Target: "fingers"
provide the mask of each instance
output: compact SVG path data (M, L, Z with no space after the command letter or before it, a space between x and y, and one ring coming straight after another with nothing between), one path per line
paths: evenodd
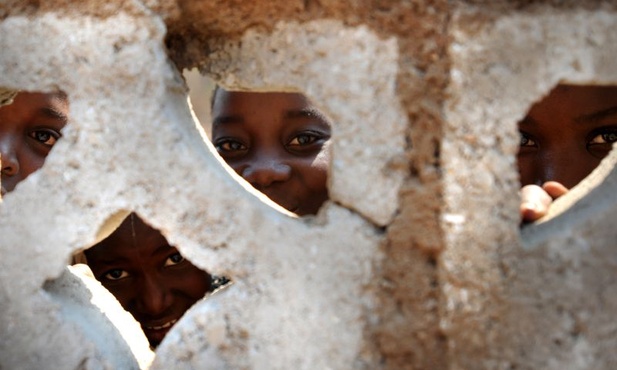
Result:
M553 199L557 199L565 194L569 191L569 189L565 187L565 186L558 182L552 181L548 181L542 185L542 187L546 193L552 197Z
M549 193L539 186L535 185L526 185L521 190L521 197L520 214L523 222L534 222L547 214L549 207L553 200Z

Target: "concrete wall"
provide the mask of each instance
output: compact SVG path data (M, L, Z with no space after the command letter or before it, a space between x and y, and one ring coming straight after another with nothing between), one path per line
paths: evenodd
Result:
M0 87L42 91L60 88L69 94L71 121L43 167L3 199L0 210L0 369L111 369L116 368L321 369L610 369L616 366L617 298L614 218L617 213L615 152L567 197L560 199L548 221L519 230L516 163L517 123L530 106L559 82L617 84L617 9L603 1L476 1L342 2L326 0L241 2L184 0L102 1L5 1L0 4ZM306 93L335 120L330 199L315 218L293 218L255 192L218 161L189 108L181 69L196 67L227 87L261 90L298 90ZM169 239L198 267L233 278L235 285L193 307L169 334L152 359L137 324L96 284L65 268L69 255L93 244L116 217L135 210Z

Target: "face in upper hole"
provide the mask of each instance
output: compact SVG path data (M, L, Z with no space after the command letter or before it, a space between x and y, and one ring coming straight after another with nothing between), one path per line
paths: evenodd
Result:
M212 114L212 141L221 156L232 168L255 188L286 209L299 215L316 214L320 207L328 198L327 175L330 159L329 146L331 134L331 125L324 115L301 93L274 92L262 93L229 91L219 88L214 92Z
M556 87L542 100L532 106L528 114L519 124L521 138L518 162L522 185L535 184L540 185L547 181L556 181L568 188L573 187L589 174L612 149L612 145L617 139L617 86L578 86L561 84Z
M0 107L0 141L1 187L2 195L13 190L17 184L42 166L46 157L56 142L61 136L61 130L68 122L69 106L67 96L61 92L50 93L28 92L19 92L11 104Z
M96 277L118 300L125 309L131 313L140 324L151 345L156 348L170 329L186 311L212 289L212 277L207 273L197 268L182 256L175 247L171 246L160 232L143 222L138 216L132 214L109 237L93 247L85 251L87 262Z

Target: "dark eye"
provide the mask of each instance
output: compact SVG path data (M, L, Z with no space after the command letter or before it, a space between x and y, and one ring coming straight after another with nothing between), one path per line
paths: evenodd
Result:
M218 140L215 145L216 149L220 152L229 152L242 151L247 149L245 145L238 141L229 139L221 139L223 140Z
M297 134L293 137L289 141L286 146L297 150L306 148L307 150L313 148L317 149L330 139L330 135L322 132L314 131L304 131Z
M103 276L104 279L115 281L118 280L123 279L129 276L128 272L125 271L120 269L112 269L105 273Z
M38 142L48 147L52 147L57 141L61 136L59 132L49 129L38 129L30 132L28 135Z
M587 142L587 148L590 153L595 157L600 158L604 158L611 150L613 146L613 143L617 142L617 128L613 127L607 127L605 128L601 128L591 133Z
M321 138L313 134L304 133L294 137L288 144L288 145L293 146L299 146L308 145L313 143L317 141L317 140Z
M164 266L171 266L176 265L184 261L185 260L183 256L179 253L177 253L170 255L166 260Z
M617 142L617 130L613 130L615 131L611 131L597 134L589 141L589 145L604 144L611 144Z
M537 143L533 140L529 134L523 132L519 132L520 134L520 144L519 142L520 147L537 147Z

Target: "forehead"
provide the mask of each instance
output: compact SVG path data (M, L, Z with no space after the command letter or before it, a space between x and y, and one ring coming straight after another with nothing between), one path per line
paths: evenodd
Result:
M40 107L49 106L56 106L64 109L68 108L68 100L65 94L61 92L44 93L38 92L19 92L13 100L13 103L2 107L1 109L12 107L27 108L35 109Z
M249 92L227 91L222 89L218 89L215 95L213 109L213 114L241 113L247 114L253 112L269 112L273 114L277 114L289 110L305 109L312 106L310 102L304 95L299 93L279 92Z
M582 115L595 113L595 112L617 106L617 86L569 85L561 84L556 87L543 99L532 107L529 113L549 111L553 114L561 114Z
M46 114L46 109L49 108L51 113L55 112L54 116L60 115L64 116L68 115L68 100L65 94L60 92L49 93L29 92L19 92L15 97L10 105L0 106L0 115L3 117L2 124L13 122L22 118L27 118L33 115L40 114Z

